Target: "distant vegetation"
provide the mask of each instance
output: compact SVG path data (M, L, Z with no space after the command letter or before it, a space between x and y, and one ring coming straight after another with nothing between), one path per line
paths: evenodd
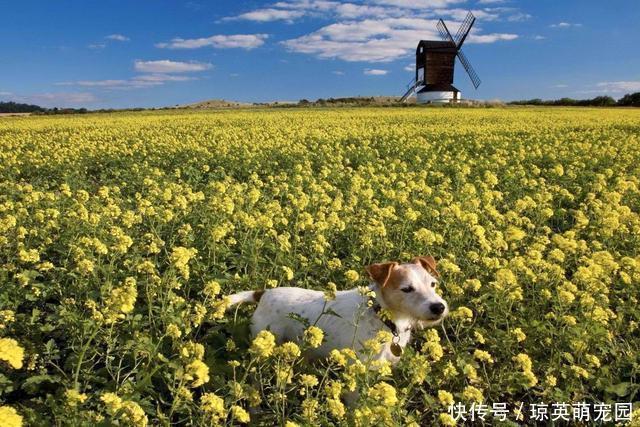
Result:
M42 112L46 110L41 107L36 105L19 103L13 102L0 102L0 113L21 113Z
M254 103L252 104L221 100L212 100L181 106L162 108L158 109L182 108L192 109L259 107L291 107L295 106L310 107L330 107L403 106L415 105L415 99L405 103L399 103L399 97L387 96L369 97L320 98L314 101L303 99L296 103L290 102ZM538 98L526 100L511 101L506 104L511 105L548 106L580 106L613 107L619 106L626 107L640 107L640 92L629 94L617 100L609 96L600 96L590 99L582 99L562 98L554 100L545 100ZM36 105L12 102L0 102L0 113L66 114L81 114L89 112L86 108L46 108ZM485 107L492 107L506 105L500 101L481 101L465 99L457 104L448 104L440 106L462 107L466 106ZM93 110L93 112L105 112L155 110L157 108L132 108L130 109L107 109Z
M22 103L18 103L11 101L7 102L0 102L0 113L27 113L50 114L71 114L86 113L89 111L85 108L81 108L77 109L73 108L45 108L37 105Z
M621 98L617 101L613 98L609 96L600 96L590 99L582 99L562 98L555 100L543 100L538 98L534 99L508 102L511 105L534 105L557 106L598 106L602 107L625 106L640 106L640 91L632 94L628 94Z

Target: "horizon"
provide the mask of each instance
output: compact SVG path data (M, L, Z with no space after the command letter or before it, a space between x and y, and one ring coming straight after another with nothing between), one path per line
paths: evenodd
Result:
M630 2L616 9L594 0L558 2L545 0L534 3L512 0L385 0L363 1L301 0L230 2L167 1L159 5L148 0L132 3L121 0L98 4L71 2L64 10L49 2L10 3L4 7L0 30L4 43L0 49L4 62L0 74L0 101L26 102L47 107L100 108L154 108L188 104L213 99L252 103L342 97L401 96L414 75L415 47L420 39L438 39L435 23L442 17L453 34L469 9L478 18L463 50L483 81L475 91L459 61L456 65L454 85L461 90L463 99L514 101L524 99L592 98L603 94L617 98L640 90L640 57L632 54L640 37L635 18L640 15L640 4Z

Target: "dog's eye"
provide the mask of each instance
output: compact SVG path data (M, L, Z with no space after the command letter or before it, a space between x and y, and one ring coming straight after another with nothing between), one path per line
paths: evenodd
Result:
M432 288L435 288L437 283L438 282L432 282L431 285Z
M415 289L411 286L405 288L401 288L401 291L407 293L413 292L414 290Z

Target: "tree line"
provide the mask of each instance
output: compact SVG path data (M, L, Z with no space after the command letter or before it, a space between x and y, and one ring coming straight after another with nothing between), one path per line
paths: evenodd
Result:
M507 104L513 105L530 105L553 106L596 106L603 107L626 106L640 107L640 92L628 94L617 100L609 96L600 96L590 99L575 99L566 97L554 100L543 100L538 98L526 100L512 101Z

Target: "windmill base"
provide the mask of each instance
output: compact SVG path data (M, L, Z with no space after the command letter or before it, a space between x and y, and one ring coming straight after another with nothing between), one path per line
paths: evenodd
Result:
M417 104L424 104L434 103L438 104L445 103L459 102L461 98L461 93L458 91L422 91L417 93Z

